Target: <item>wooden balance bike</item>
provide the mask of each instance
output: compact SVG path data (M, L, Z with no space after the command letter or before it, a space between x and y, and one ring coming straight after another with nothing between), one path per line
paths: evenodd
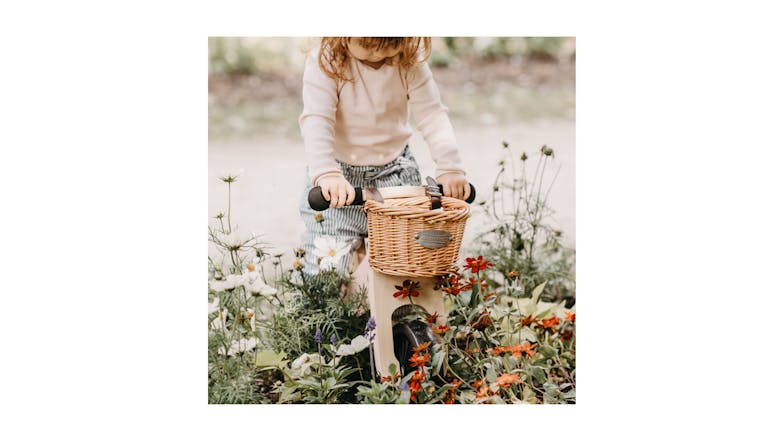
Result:
M444 325L446 317L442 295L438 286L439 278L453 270L458 257L466 220L470 215L469 203L475 199L475 188L471 184L471 193L466 201L442 196L442 188L429 176L425 186L404 186L380 188L355 188L356 195L352 205L363 205L368 216L367 259L370 267L367 284L371 316L375 318L376 326L373 352L376 369L381 377L390 375L389 364L398 365L397 372L407 373L410 369L408 360L413 353L412 349L425 342L437 340L430 326ZM320 187L314 187L309 194L309 204L315 210L320 211L329 208L329 202L324 199ZM432 325L421 319L426 316L436 317Z

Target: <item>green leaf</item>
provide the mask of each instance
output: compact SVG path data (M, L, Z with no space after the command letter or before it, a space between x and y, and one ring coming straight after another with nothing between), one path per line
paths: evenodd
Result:
M488 363L488 368L486 372L486 377L488 382L495 382L497 379L497 375L493 366L489 364Z
M532 366L532 373L534 377L538 382L544 384L547 380L546 374L544 370L544 369L538 366Z
M531 342L535 342L537 341L537 337L534 331L532 331L529 327L525 327L521 329L520 334L521 332L521 337L526 340Z
M410 395L411 395L410 391L403 391L400 396L396 401L396 404L406 404L410 403Z
M557 353L556 349L550 346L544 345L543 345L539 347L539 352L548 358L554 357Z
M472 292L470 291L464 291L459 294L460 299L464 305L470 305L470 301L472 296Z
M266 349L256 353L255 361L255 365L257 368L262 367L281 367L285 366L285 362L283 361L285 357L285 353L283 352L278 353L272 350Z
M433 368L432 372L437 373L439 372L443 362L445 355L446 355L444 351L437 351L433 357L432 362L431 364Z
M536 286L532 292L532 298L533 304L537 302L545 287L548 282L546 281L540 284L541 285Z

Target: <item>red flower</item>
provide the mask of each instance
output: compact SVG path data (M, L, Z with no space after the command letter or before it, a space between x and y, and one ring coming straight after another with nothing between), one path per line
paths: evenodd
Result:
M426 376L424 369L420 369L416 371L415 371L413 375L411 376L410 381L416 382L420 382L424 380Z
M554 316L548 319L542 319L542 320L539 326L544 329L554 330L555 327L560 321L559 317Z
M493 266L493 264L483 259L483 256L479 255L477 259L471 258L466 258L467 264L462 268L467 269L471 269L471 273L476 273L481 270L485 270L488 267Z
M511 385L520 383L519 377L520 373L510 374L506 373L498 377L496 382L499 387L506 387Z
M452 295L457 295L461 292L460 280L459 276L455 275L451 275L448 279L446 286L442 290L444 293Z
M526 342L523 344L519 344L511 346L502 346L494 348L490 350L493 355L500 355L507 352L511 353L513 357L521 357L524 351L530 357L534 357L536 343L532 344L530 342Z
M461 291L467 291L472 289L475 284L479 283L480 288L483 292L487 287L488 285L484 278L478 280L475 278L471 277L466 284L462 287Z
M438 313L437 312L433 312L435 313L426 316L426 321L429 323L433 324L437 321L438 317Z
M485 311L480 314L480 316L473 319L468 325L471 326L476 330L480 331L485 329L491 325L492 321L487 311Z
M456 390L463 382L457 379L454 379L451 384L444 397L442 402L445 404L454 404L455 400Z
M414 282L410 280L405 280L402 286L396 285L394 286L398 291L393 294L394 298L400 297L405 298L409 296L412 297L417 297L420 293L416 290L420 288L419 282Z
M572 322L576 322L576 313L565 312L565 319L570 321Z
M423 368L420 368L412 374L410 378L408 383L411 394L410 399L415 402L416 400L416 393L422 390L421 382L426 378L426 374Z
M428 362L430 358L430 354L426 352L423 356L417 353L410 357L409 359L411 368L412 367L422 367Z
M451 329L449 326L445 325L441 325L436 328L433 328L433 332L437 334L443 334L451 330Z
M419 352L425 351L430 346L431 342L429 341L427 341L413 348L413 351L418 353Z
M530 324L536 324L537 322L537 320L531 315L530 315L522 319L521 320L521 326L523 326L524 327L529 325Z

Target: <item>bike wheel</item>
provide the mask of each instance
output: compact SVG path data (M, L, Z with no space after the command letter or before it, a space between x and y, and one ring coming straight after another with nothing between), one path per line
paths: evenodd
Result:
M397 323L393 328L394 353L401 367L400 371L404 376L413 370L410 366L409 359L413 354L413 348L428 341L434 342L436 338L429 325L419 320L411 320Z

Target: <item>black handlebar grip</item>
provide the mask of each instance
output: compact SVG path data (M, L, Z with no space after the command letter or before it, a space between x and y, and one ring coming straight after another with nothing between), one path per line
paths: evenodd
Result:
M308 202L311 208L316 211L322 211L328 209L330 206L330 202L323 197L320 186L312 188L309 192L308 197ZM355 198L351 205L362 205L364 204L362 188L358 187L355 187ZM475 187L470 183L470 194L466 202L469 203L473 202L476 196L476 192ZM443 187L439 183L439 189L443 194Z
M308 197L308 202L311 208L316 211L322 211L328 209L330 206L330 201L327 201L322 194L320 186L312 188L309 192ZM362 205L364 204L362 188L358 187L355 187L355 198L351 205Z

